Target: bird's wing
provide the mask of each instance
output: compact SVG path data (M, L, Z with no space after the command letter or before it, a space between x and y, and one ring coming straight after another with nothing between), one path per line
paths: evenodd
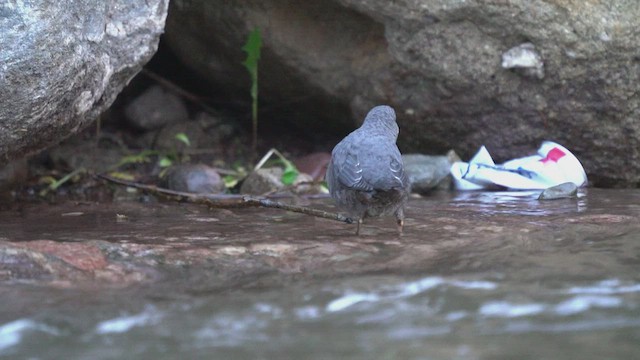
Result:
M367 182L363 176L363 168L358 158L358 154L347 149L344 153L343 161L339 164L334 164L334 171L338 181L347 188L364 191L370 191L375 188Z
M373 162L374 166L364 166L364 178L367 183L377 190L387 191L396 188L406 188L408 182L408 178L403 168L402 160L398 150L396 155L392 149L389 154L385 156L379 157L377 161Z
M395 181L395 186L404 188L408 182L408 178L404 170L403 165L400 157L400 161L392 156L390 159L389 167L391 178Z

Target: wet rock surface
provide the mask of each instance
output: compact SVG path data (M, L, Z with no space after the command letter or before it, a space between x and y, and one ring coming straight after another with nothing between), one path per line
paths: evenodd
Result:
M498 161L515 157L542 140L552 139L570 148L583 163L593 183L598 186L624 185L635 186L640 178L639 153L628 150L639 148L637 114L639 109L637 39L639 35L640 8L634 2L622 0L599 2L520 0L487 4L482 1L405 1L400 4L386 1L338 0L321 2L300 2L283 0L226 2L201 1L173 2L167 24L166 41L178 57L222 92L243 97L250 81L241 63L244 55L240 49L249 31L256 27L262 31L264 46L260 72L261 100L271 104L288 103L287 110L299 116L285 116L292 128L301 127L309 133L355 125L374 104L386 103L396 108L401 132L399 145L403 152L441 153L453 148L465 159L481 145L486 145ZM300 100L300 92L309 96Z
M566 198L570 198L577 197L578 187L574 183L568 182L551 187L544 190L540 195L538 199L541 200L552 200Z
M3 103L0 114L0 163L5 163L10 159L22 157L64 139L90 123L112 104L116 96L156 51L160 35L163 31L168 5L166 0L146 1L82 1L62 2L34 1L0 5L2 16L0 23L0 42L3 48L0 61L3 67L0 71L0 97Z
M449 156L437 156L418 154L405 154L402 156L405 169L411 183L411 191L420 194L426 194L438 187L446 190L451 187L451 181L450 172L451 166L455 161L459 161L459 157L453 153Z
M581 192L579 198L542 202L536 200L538 192L502 193L438 193L431 197L410 200L404 235L399 238L391 225L394 219L369 219L360 236L354 236L354 226L270 209L209 210L201 206L163 203L147 204L134 203L104 204L81 203L56 206L36 205L0 212L3 231L0 235L0 280L5 281L31 281L69 286L96 285L122 286L176 277L193 285L214 288L274 283L293 278L314 278L387 272L427 272L440 266L446 260L448 270L484 271L502 261L534 251L553 262L553 250L560 242L564 246L577 246L587 241L600 241L619 234L640 234L640 226L637 221L640 192L589 190ZM329 199L311 205L331 210ZM640 249L636 243L635 249L626 249L630 260ZM601 270L587 267L580 270L586 273Z

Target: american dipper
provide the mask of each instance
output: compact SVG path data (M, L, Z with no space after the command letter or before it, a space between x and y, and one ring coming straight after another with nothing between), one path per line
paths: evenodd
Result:
M332 157L327 168L326 179L330 193L338 205L358 220L356 234L359 235L360 225L365 217L369 217L395 215L400 235L404 224L404 209L410 190L410 183L404 170L402 158L396 143L399 131L396 121L395 111L390 106L382 105L373 108L367 115L362 126L351 133L335 146L332 152Z

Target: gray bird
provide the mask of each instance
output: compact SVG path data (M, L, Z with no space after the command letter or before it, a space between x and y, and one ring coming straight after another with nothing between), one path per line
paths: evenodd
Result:
M404 222L404 209L410 190L410 183L404 170L402 158L396 143L399 131L396 121L395 111L390 106L382 105L373 108L367 115L362 126L351 133L335 146L332 152L332 158L327 168L326 179L330 193L340 208L347 211L350 216L358 220L356 234L360 233L360 226L364 218L370 217L394 215L397 219L398 231L402 233Z

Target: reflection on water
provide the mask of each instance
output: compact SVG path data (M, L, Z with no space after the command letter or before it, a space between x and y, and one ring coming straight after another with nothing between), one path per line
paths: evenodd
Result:
M457 192L452 202L464 207L473 207L482 212L492 214L546 215L579 212L583 212L587 210L588 200L587 193L588 189L580 189L578 193L577 199L565 199L538 201L540 191L513 191L491 192Z
M397 268L352 276L318 277L305 272L276 285L219 289L202 277L179 274L156 283L118 288L97 286L76 288L17 283L0 283L0 357L45 359L172 359L176 358L291 359L587 359L640 358L640 227L634 220L640 213L640 191L582 192L579 199L538 202L534 193L464 193L411 201L409 227L404 241L395 240L397 248L442 243L444 250L425 267ZM150 216L131 216L131 222L119 225L119 231L113 230L113 222L99 214L90 218L91 226L80 225L77 233L60 224L47 229L48 238L81 240L82 236L116 241L129 241L174 243L187 238L196 243L244 241L267 225L274 229L270 236L293 237L292 225L310 239L355 242L343 225L326 222L325 227L308 228L308 219L271 214L280 220L271 224L269 216L257 215L256 224L244 224L234 232L225 229L241 218L237 215L207 217L186 211L178 215L171 211ZM367 242L373 244L388 234L384 223L371 222ZM20 229L19 218L5 217L8 231L26 238L35 234L32 229ZM389 250L381 247L373 261L381 261ZM139 232L142 238L127 234Z

